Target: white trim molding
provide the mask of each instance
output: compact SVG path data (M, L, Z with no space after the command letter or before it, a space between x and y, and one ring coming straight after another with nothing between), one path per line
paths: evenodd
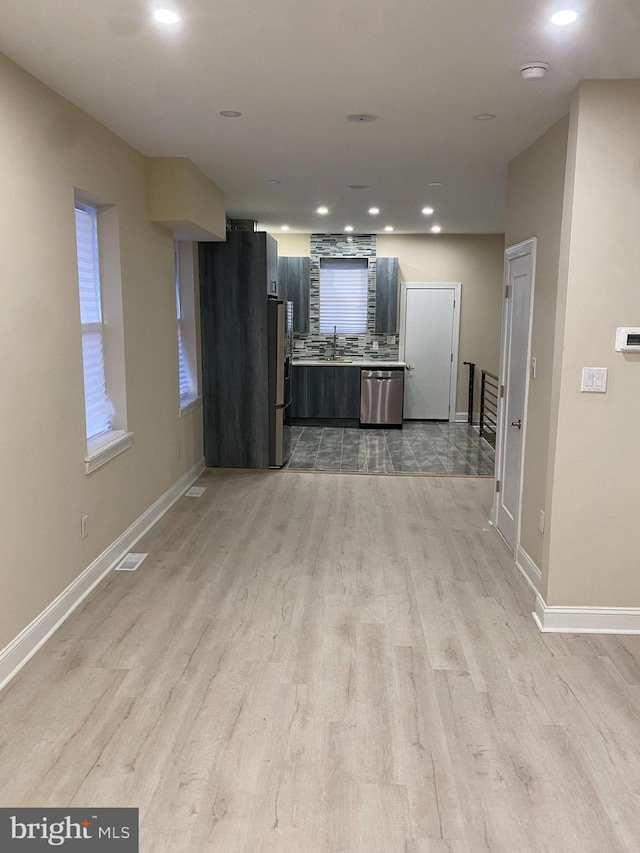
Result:
M89 440L87 446L87 455L85 459L85 473L89 474L101 467L132 446L134 433L123 430L109 430L108 432Z
M542 575L541 571L525 550L520 546L518 546L516 560L516 565L532 590L538 595L541 593L541 581Z
M11 680L100 582L122 559L143 536L170 508L201 475L206 463L201 459L157 500L71 583L68 587L7 646L0 653L0 691Z
M532 615L541 632L572 633L633 634L640 634L640 608L598 607L568 607L547 605L539 593L536 599L535 610Z

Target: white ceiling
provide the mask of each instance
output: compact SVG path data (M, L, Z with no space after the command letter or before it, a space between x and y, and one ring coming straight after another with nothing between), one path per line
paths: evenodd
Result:
M2 0L0 50L93 116L147 155L187 156L226 192L228 213L233 217L258 219L263 227L276 230L285 222L294 231L340 231L348 222L361 232L381 231L390 222L397 232L424 232L436 220L446 233L490 233L503 231L506 163L568 111L570 92L581 78L640 78L640 0L311 0L174 0L185 21L177 28L160 27L150 19L151 5L137 0ZM544 81L522 81L520 65L532 60L547 60L551 67ZM583 10L578 23L559 29L548 21L553 11L569 6ZM344 119L348 113L378 114L377 122L356 125ZM473 121L477 113L496 113L494 122ZM419 211L425 204L437 209L430 222ZM241 118L222 118L220 110L241 110ZM370 184L367 191L347 191L347 184ZM332 209L326 218L314 214L321 203ZM374 204L382 209L375 220L365 212ZM438 189L427 185L436 179L444 184Z

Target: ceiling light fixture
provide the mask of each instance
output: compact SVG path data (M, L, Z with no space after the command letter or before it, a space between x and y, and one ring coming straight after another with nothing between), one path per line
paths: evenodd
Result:
M356 123L367 123L372 122L378 119L378 116L373 114L351 114L346 116L347 120Z
M268 179L266 182L269 184L274 185L278 185L282 183L281 180L275 179Z
M355 185L349 185L348 184L347 189L352 190L357 190L355 191L368 189L371 187L368 185L357 185L353 184Z
M233 110L224 110L219 112L219 114L224 117L228 117L233 118L242 116L241 112Z
M282 225L281 228L282 231L289 231L290 229L291 228L287 225Z
M433 215L434 211L435 210L431 207L423 207L421 213L428 216Z
M579 15L575 10L565 9L567 10L561 10L552 15L551 20L552 23L558 26L563 26L568 25L576 21Z
M384 227L384 229L386 232L390 232L394 230L393 226L389 225L388 225Z
M174 10L162 8L163 9L156 9L153 14L155 21L162 24L167 24L171 25L179 23L182 19L180 15L176 12Z
M330 212L329 211L328 207L324 206L322 206L317 208L317 214L322 215L326 215Z
M474 120L481 121L488 121L493 120L497 117L496 116L495 114L490 114L487 113L483 114L477 114L473 116Z
M380 209L376 207L371 207L368 211L369 214L373 215L377 215L380 213Z
M441 232L441 226L437 225L435 225L431 227L431 232L436 234Z
M440 187L443 185L442 182L438 181L432 181L427 184L431 187Z
M347 232L352 232L354 229L352 225L347 225L344 227L344 231Z

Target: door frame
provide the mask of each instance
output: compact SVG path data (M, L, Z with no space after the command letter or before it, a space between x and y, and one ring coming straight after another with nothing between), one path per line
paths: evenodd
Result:
M516 534L513 552L516 559L520 545L521 537L523 486L523 475L528 425L528 412L531 371L532 332L533 326L536 267L537 238L532 237L506 248L503 278L503 302L500 353L500 392L504 385L503 380L506 374L507 360L507 344L506 331L508 303L506 295L509 282L512 262L527 255L531 255L531 280L526 358L527 369L525 379L521 455L519 465L519 486L517 508ZM501 471L504 449L506 406L506 397L502 397L499 391L496 442L496 452L494 478L494 499L490 520L504 539L497 526L498 502L497 484Z
M452 363L456 367L451 371L449 401L449 422L456 422L457 385L459 362L459 347L461 304L461 282L402 282L400 288L400 314L399 337L399 359L405 362L405 343L407 288L420 289L451 289L454 293L454 308L453 319L452 352L453 356Z

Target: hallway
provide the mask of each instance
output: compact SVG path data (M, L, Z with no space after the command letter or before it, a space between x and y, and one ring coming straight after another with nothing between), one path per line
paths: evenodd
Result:
M533 597L499 536L487 525L493 492L491 479L209 470L198 481L207 488L201 498L182 497L134 549L150 553L136 573L112 572L0 695L0 806L139 806L142 853L605 853L631 853L638 848L640 771L640 637L540 634L532 621Z

